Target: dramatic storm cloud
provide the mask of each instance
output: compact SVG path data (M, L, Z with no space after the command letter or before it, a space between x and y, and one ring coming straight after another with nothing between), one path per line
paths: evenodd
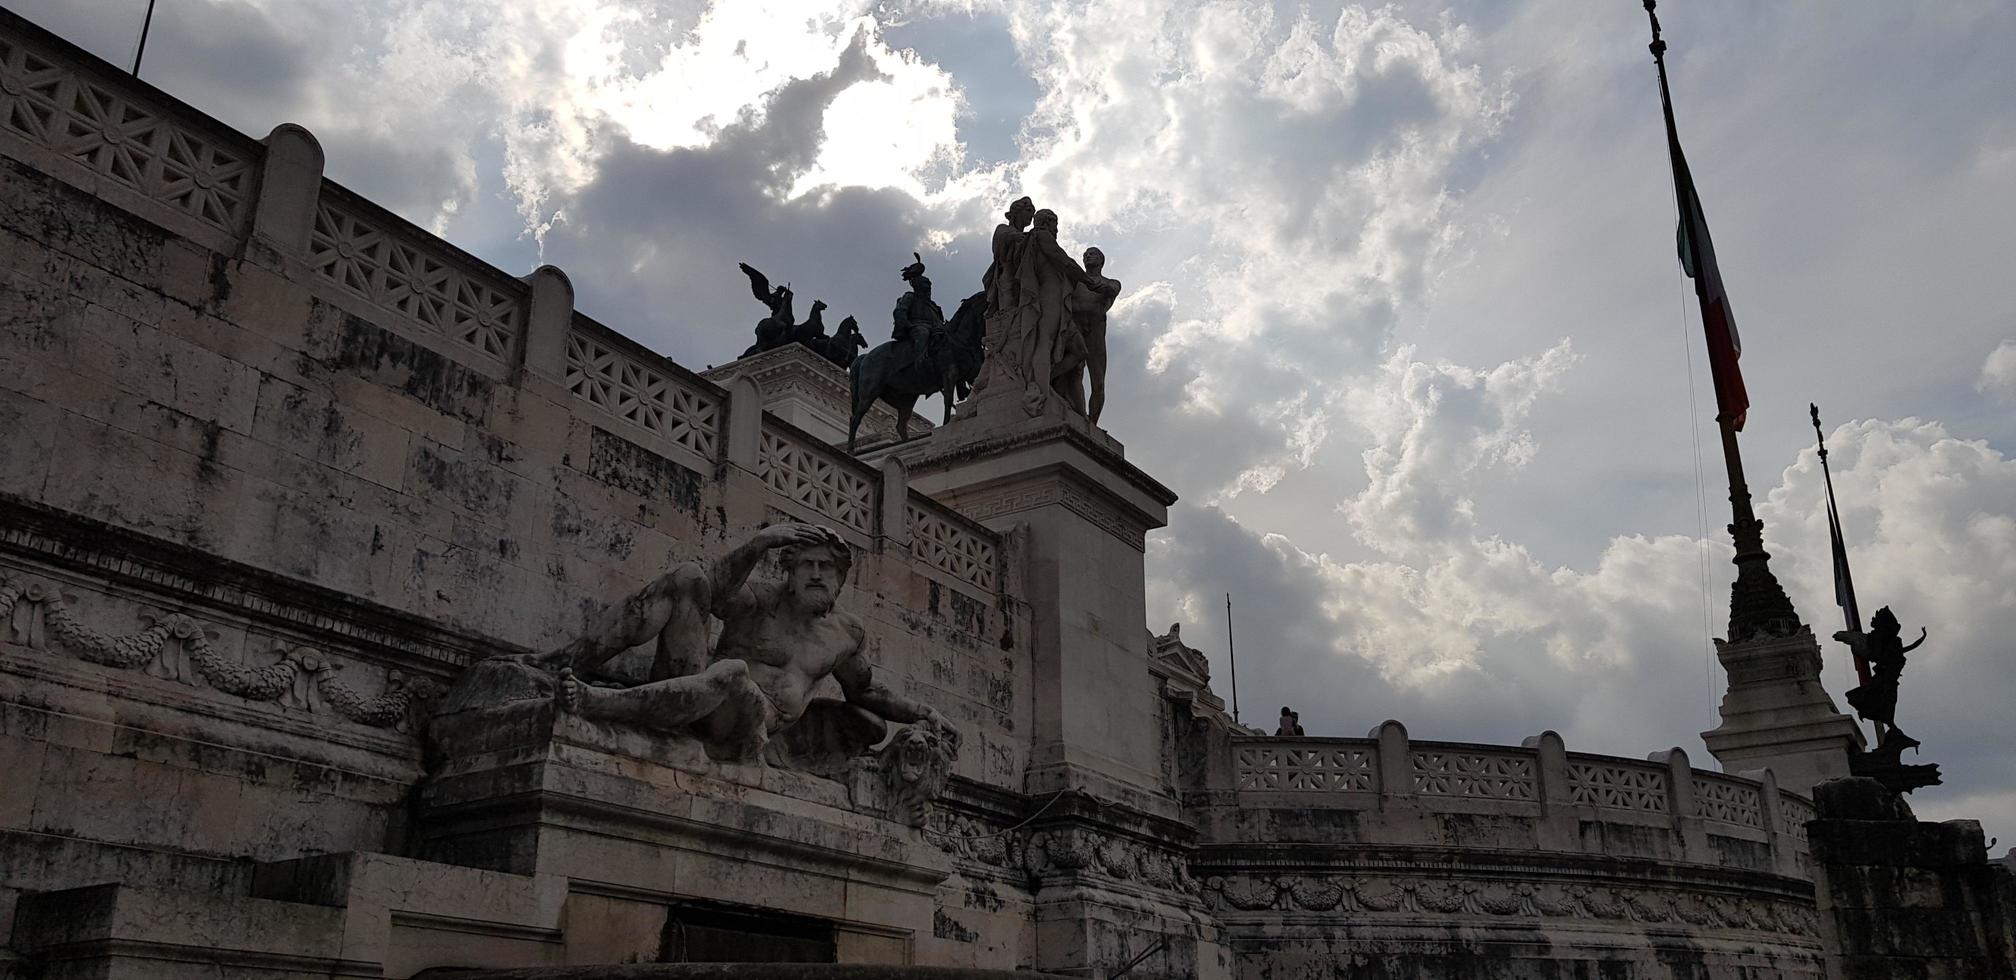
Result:
M161 7L143 76L253 134L292 120L318 133L334 177L514 272L552 261L572 275L582 310L696 368L735 357L759 312L734 266L745 260L885 337L900 266L922 251L945 298L976 289L988 232L1007 200L1025 192L1060 214L1066 246L1101 245L1126 289L1111 316L1112 392L1105 422L1135 460L1185 496L1148 550L1153 627L1179 619L1226 679L1224 594L1234 594L1246 717L1292 703L1312 734L1358 734L1393 716L1421 737L1510 741L1552 727L1574 748L1634 755L1678 744L1700 759L1723 681L1709 646L1727 616L1728 515L1696 310L1675 258L1672 193L1642 11L1636 2L1297 3L1113 0L661 4L629 0L394 2L182 0ZM1855 6L1706 0L1666 12L1677 109L1745 341L1744 368L1754 402L1743 444L1774 564L1806 620L1824 637L1837 628L1808 401L1821 404L1864 609L1886 604L1932 636L1905 674L1900 721L1946 769L1947 786L1917 796L1927 817L1975 816L2016 839L2016 653L2016 300L2006 269L2016 250L2016 114L2002 55L2016 40L2016 8L1998 0ZM141 5L120 0L32 0L15 8L114 62L129 62ZM1838 701L1852 682L1840 646L1828 642L1827 685Z

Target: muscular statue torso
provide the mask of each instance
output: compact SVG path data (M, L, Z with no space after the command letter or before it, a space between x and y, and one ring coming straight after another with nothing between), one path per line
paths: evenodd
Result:
M750 676L768 699L774 715L768 726L773 733L801 717L818 682L828 675L846 672L850 663L859 655L865 633L859 618L837 610L810 619L783 608L788 599L777 586L769 583L751 583L736 591L717 612L724 624L712 656L715 661L738 659L747 663Z

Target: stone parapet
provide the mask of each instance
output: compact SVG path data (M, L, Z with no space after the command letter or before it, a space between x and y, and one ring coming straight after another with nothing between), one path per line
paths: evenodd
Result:
M1481 847L1600 853L1743 869L1796 871L1804 861L1803 828L1795 833L1784 814L1810 811L1807 801L1776 790L1775 782L1693 770L1678 749L1644 760L1565 752L1552 732L1516 746L1414 741L1391 721L1363 739L1231 735L1217 751L1227 760L1209 771L1231 784L1202 798L1217 840L1298 840L1313 832L1309 842L1444 845L1462 842Z

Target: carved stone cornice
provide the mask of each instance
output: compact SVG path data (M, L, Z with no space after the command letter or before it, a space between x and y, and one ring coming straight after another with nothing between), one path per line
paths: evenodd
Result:
M1021 474L1013 482L1003 482L952 495L954 509L971 519L984 523L993 519L1052 505L1059 505L1140 551L1145 551L1145 533L1159 526L1105 491L1061 466L1051 466Z
M306 631L419 664L430 664L442 672L451 672L492 654L528 652L520 648L325 588L7 494L0 494L0 556L11 554L55 568L68 569L139 590L163 602L182 602L210 606L264 625Z

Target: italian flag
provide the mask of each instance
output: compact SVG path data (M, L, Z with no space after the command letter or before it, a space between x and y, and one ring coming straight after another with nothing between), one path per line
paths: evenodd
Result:
M1669 139L1673 163L1680 215L1678 226L1678 252L1684 271L1694 280L1701 308L1719 417L1728 419L1734 431L1742 431L1749 403L1739 366L1741 345L1730 304L1719 272L1703 209L1677 138Z

